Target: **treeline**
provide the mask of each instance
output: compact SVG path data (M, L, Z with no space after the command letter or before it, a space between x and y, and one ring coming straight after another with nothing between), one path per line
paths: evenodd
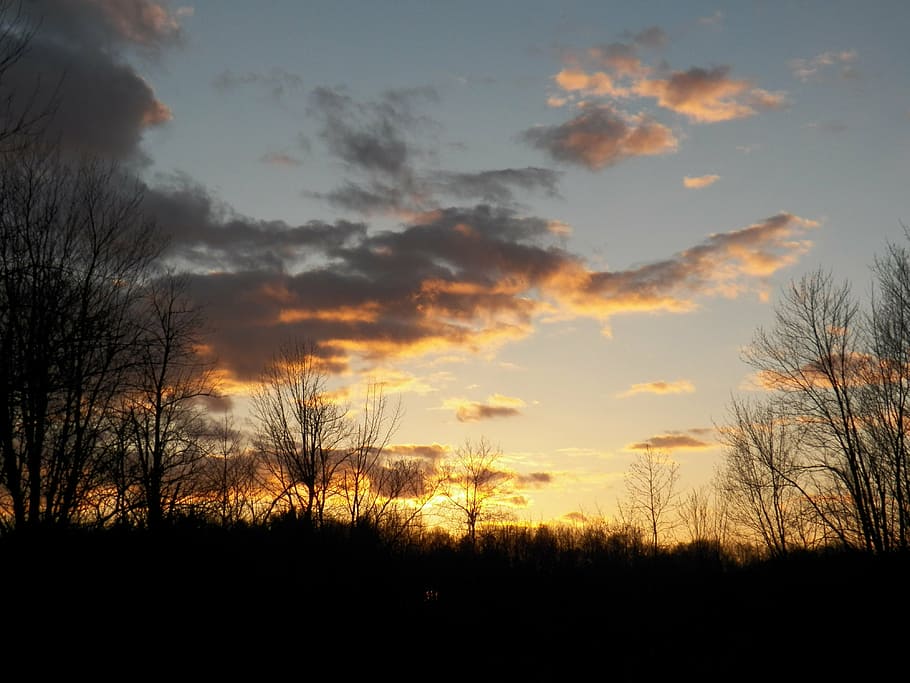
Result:
M466 669L476 676L578 676L596 669L611 680L648 681L697 672L700 680L757 680L772 675L777 680L885 676L901 659L903 631L892 622L908 608L905 584L907 556L828 551L796 552L778 560L733 554L711 544L689 544L653 553L647 540L610 527L505 527L483 531L474 545L437 532L394 544L371 528L328 523L316 530L286 519L267 526L226 528L186 523L159 532L135 529L58 529L39 536L10 535L0 539L0 577L4 586L6 647L33 642L69 672L95 668L99 657L139 663L147 673L250 675L307 655L349 676L382 670L437 668L443 678Z

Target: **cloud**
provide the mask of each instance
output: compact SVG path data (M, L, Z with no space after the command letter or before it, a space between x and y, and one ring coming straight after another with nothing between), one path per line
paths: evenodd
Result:
M157 222L168 241L163 255L184 268L213 272L230 272L264 270L280 272L303 262L309 254L335 248L365 235L365 224L342 221L334 223L315 221L293 226L281 221L261 221L239 216L201 187L184 177L176 176L168 183L148 188L143 199L143 209Z
M753 289L762 289L765 277L795 262L811 246L803 234L817 224L785 212L741 229L709 235L703 242L663 260L614 271L593 270L579 257L559 245L563 240L552 221L520 214L514 209L484 205L433 210L394 230L371 231L366 223L312 221L296 226L280 221L259 221L235 214L206 191L179 177L169 184L148 189L144 208L169 237L164 258L188 274L192 293L209 315L214 353L229 372L240 379L255 377L276 346L292 337L305 337L317 344L325 360L338 370L346 369L355 357L374 363L386 359L418 356L451 358L452 354L494 354L502 345L532 335L536 323L582 316L605 322L613 315L640 312L684 312L696 309L699 296L734 297Z
M474 422L493 418L517 416L521 414L520 408L526 406L523 400L516 398L495 394L488 398L486 403L476 402L459 398L447 399L443 404L444 408L455 410L456 419L460 422Z
M655 98L660 106L685 116L694 123L708 123L733 120L753 116L759 109L779 109L787 103L784 93L774 93L752 87L748 80L730 78L728 66L721 66L708 69L695 67L685 71L675 71L668 78L662 79L643 80L636 84L635 89L640 96Z
M587 73L580 69L564 69L554 76L554 81L566 92L580 92L586 95L611 96L622 97L628 95L628 90L617 86L609 75L603 72Z
M650 72L651 68L643 64L638 54L638 48L641 43L613 43L596 47L589 49L586 56L598 67L610 70L617 78L642 77Z
M487 203L506 204L512 201L515 189L530 191L540 191L548 197L558 197L557 184L562 174L556 170L534 167L512 168L475 172L453 172L439 171L431 174L429 182L435 192L452 196L462 199L472 199Z
M450 446L435 443L431 444L390 444L383 449L389 460L400 459L414 459L423 460L429 463L434 464L446 458L453 451Z
M511 205L517 192L539 192L549 197L559 197L557 185L562 173L551 169L533 167L454 172L446 170L421 168L421 161L431 157L419 136L422 131L434 131L437 123L419 111L420 105L439 98L433 88L385 91L374 101L358 102L338 89L318 88L310 97L310 113L322 121L321 136L329 152L343 161L349 174L337 187L325 192L303 191L304 196L322 199L334 207L367 215L392 215L403 218L441 207L443 197Z
M826 133L839 134L848 130L848 125L840 121L828 121L820 122L814 121L805 124L805 127Z
M518 474L514 481L518 488L525 489L536 489L543 488L552 483L554 478L551 473L543 472L536 472L527 474Z
M297 158L285 153L275 152L271 152L263 155L260 159L261 162L269 165L289 167L295 167L300 166L302 162Z
M618 397L627 397L644 393L648 393L662 395L670 394L691 393L695 391L694 385L689 380L678 380L670 382L662 381L656 381L632 384L629 389L619 394Z
M857 78L857 73L854 66L858 55L855 50L845 50L843 51L828 51L807 59L803 58L792 59L788 64L794 77L802 82L806 82L820 79L834 67L839 67L836 72L840 78L847 79Z
M693 189L699 189L707 187L713 184L720 179L720 175L710 174L709 175L695 176L696 177L684 176L683 183L686 188Z
M258 87L263 88L276 100L280 100L289 92L301 91L303 87L303 80L301 76L275 66L266 73L250 72L239 74L235 73L230 70L225 70L218 74L213 81L213 86L218 90L223 92L246 86Z
M670 451L683 449L694 450L700 450L712 448L716 444L697 437L705 434L705 430L699 429L686 432L674 431L651 437L644 441L631 444L627 446L627 450L644 450L650 449Z
M74 2L70 0L44 0L40 2L22 3L21 10L26 17L40 25L40 36L62 38L78 49L107 50L119 49L126 45L152 51L156 51L165 46L176 44L183 40L179 19L189 15L179 10L173 11L168 7L168 3L151 0L94 0L87 2Z
M724 15L722 11L718 10L711 15L699 18L698 23L705 26L719 26L723 23Z
M556 126L544 126L528 129L521 134L521 138L533 146L548 153L553 159L586 167L591 170L599 170L633 157L665 154L676 151L678 142L669 128L645 118L624 119L609 106L587 108L572 120Z
M398 177L409 174L414 155L420 151L411 140L413 130L429 124L430 120L416 113L416 105L423 101L435 101L439 98L435 89L429 87L386 91L376 102L358 103L341 90L319 86L310 96L310 112L322 120L321 136L330 151L355 170L383 173Z
M662 28L658 26L651 26L633 35L632 38L634 44L653 48L662 47L668 43L668 36Z
M692 311L696 307L691 295L707 295L735 297L745 291L747 278L763 279L783 268L793 264L811 247L811 242L803 237L803 233L818 226L816 222L787 213L781 213L744 228L710 235L706 240L667 259L620 271L591 272L567 267L554 279L553 287L561 290L563 304L575 313L603 319L619 313L661 311L678 313Z
M180 40L179 18L162 4L143 0L124 2L109 0L87 3L50 0L40 3L22 3L23 19L39 27L20 60L7 71L0 86L0 98L13 100L10 115L16 116L26 111L33 113L54 109L55 115L47 121L46 136L59 144L64 154L89 154L132 163L143 163L148 160L139 148L144 131L171 120L171 109L157 99L151 86L135 70L125 55L129 50L139 50L151 54Z
M639 55L640 45L658 46L667 39L663 32L656 28L637 35L631 43L616 43L591 48L582 55L569 53L563 62L567 65L552 78L560 93L548 96L554 104L564 104L573 101L580 106L615 106L618 102L636 100L653 100L661 108L684 116L692 123L712 123L750 117L763 110L781 109L788 104L786 93L756 87L750 80L731 78L729 66L693 67L686 70L672 70L662 62L656 69L643 63Z

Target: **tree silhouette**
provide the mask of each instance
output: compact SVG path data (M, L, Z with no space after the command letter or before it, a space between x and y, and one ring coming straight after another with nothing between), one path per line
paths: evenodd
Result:
M626 507L620 506L621 513L631 525L645 527L650 538L652 551L657 551L662 536L672 529L673 524L670 514L676 504L678 496L677 484L679 479L678 464L665 453L653 449L650 445L646 445L645 449L637 455L626 474L625 481L627 496Z
M160 527L165 519L202 494L202 470L206 456L205 436L209 422L199 399L213 395L214 388L210 364L200 357L202 322L200 311L191 305L184 292L185 282L169 273L149 283L140 314L141 332L136 351L136 361L129 386L122 400L121 418L125 423L127 449L121 454L129 463L122 469L132 476L126 487L134 488L138 498L134 505L144 511L144 521L151 530Z
M328 374L321 366L313 344L297 341L288 344L278 351L263 373L259 384L252 392L252 415L256 425L255 446L262 456L274 491L273 506L295 515L299 515L308 523L321 525L325 516L326 503L331 493L336 473L344 460L343 443L346 436L346 410L331 399L327 387Z
M0 169L0 449L2 506L16 527L41 523L64 524L77 520L103 483L104 460L110 453L112 412L134 366L139 334L134 316L153 257L155 232L140 210L142 187L127 182L115 166L92 160L63 163L55 152L35 145L26 150L7 154Z
M492 445L484 436L475 442L468 439L442 466L442 493L450 510L466 531L466 538L471 547L476 547L478 526L485 522L505 519L507 515L501 505L501 499L512 479L512 474L500 468L502 453L501 449Z

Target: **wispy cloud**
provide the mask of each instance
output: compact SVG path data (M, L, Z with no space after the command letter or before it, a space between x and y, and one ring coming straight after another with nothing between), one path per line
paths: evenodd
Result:
M696 390L694 384L688 380L677 380L675 381L655 381L633 384L625 391L618 394L618 397L627 397L642 394L656 394L660 395L673 394L692 393Z
M277 100L281 100L286 94L303 91L303 78L297 74L275 66L267 72L254 72L236 73L230 70L224 70L215 77L212 83L216 89L223 92L243 87L254 87L263 89L272 97Z
M302 162L297 158L285 153L277 152L271 152L265 154L260 157L260 162L268 165L290 167L295 167L300 166Z
M803 82L820 79L833 70L839 78L850 79L858 77L855 65L859 54L853 49L840 51L828 51L810 58L798 58L790 60L789 66L794 77Z
M707 174L709 175L695 176L685 176L683 179L683 183L686 188L693 189L699 189L707 187L713 184L719 180L721 176L714 174Z

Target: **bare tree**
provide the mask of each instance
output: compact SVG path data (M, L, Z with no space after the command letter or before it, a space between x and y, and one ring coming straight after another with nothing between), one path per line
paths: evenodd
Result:
M705 485L691 490L680 498L677 512L691 542L698 544L711 543L721 547L727 544L731 535L730 503L715 480Z
M210 515L224 528L229 528L245 522L255 523L261 521L258 486L259 478L257 470L258 460L253 452L246 448L246 435L236 425L233 415L226 413L210 420L208 456L204 472L209 502Z
M484 436L475 442L468 439L442 466L442 483L441 492L450 510L465 529L468 542L473 548L476 544L478 527L483 523L505 519L507 515L502 505L502 498L508 491L513 475L499 466L503 456L501 449L492 445Z
M0 0L0 153L21 151L35 144L37 138L43 131L44 124L53 117L56 109L59 84L51 91L50 97L43 93L39 79L34 79L34 86L26 93L10 84L17 78L10 78L13 69L19 68L40 26L40 21L23 9L23 0Z
M675 508L678 496L677 485L679 477L678 464L663 452L655 450L648 444L637 456L626 475L625 480L627 502L625 506L620 505L620 513L631 525L644 527L650 537L652 550L657 551L662 536L673 528L672 518L670 514Z
M807 463L814 473L816 491L809 498L830 532L844 544L880 553L906 544L900 521L902 513L895 509L895 480L890 476L898 470L904 456L887 445L902 442L885 423L903 414L903 397L891 393L904 379L898 374L886 339L875 340L898 312L887 312L881 306L872 326L867 325L848 283L836 284L830 275L819 270L792 283L776 310L775 325L770 331L759 329L744 358L760 372L766 384L777 392L792 419L800 419Z
M111 412L134 362L138 335L133 315L153 258L155 231L140 211L141 187L126 182L116 167L95 161L65 163L52 151L35 146L22 152L7 154L0 168L0 472L0 495L15 526L69 523L77 518L90 494L102 485L103 456L109 440Z
M263 462L270 475L270 484L276 488L272 506L300 516L308 523L319 525L323 522L327 503L339 468L344 459L343 443L346 433L346 410L331 399L327 387L328 377L312 344L293 342L282 348L263 372L260 382L252 394L252 415L256 425L255 447L263 457Z
M182 280L168 273L150 283L141 315L142 331L136 350L136 362L131 384L123 399L121 414L129 436L124 454L139 498L138 504L145 513L145 523L152 529L160 527L165 519L200 495L201 473L206 454L205 436L209 422L199 399L213 395L215 390L210 365L199 354L203 321L199 310L190 303L185 294L185 285Z
M727 423L718 429L725 448L718 484L727 499L731 516L739 529L746 532L748 540L757 540L773 556L783 556L796 547L803 547L815 543L817 527L812 520L826 514L820 506L813 510L812 503L817 499L813 468L806 465L803 455L805 425L782 412L782 408L771 400L750 402L734 398L730 402L730 416Z
M378 525L392 500L387 496L389 487L384 485L395 471L387 468L384 451L401 420L401 399L394 405L389 405L381 384L371 382L367 387L365 399L356 423L350 433L346 457L341 470L341 492L352 528L365 520Z

